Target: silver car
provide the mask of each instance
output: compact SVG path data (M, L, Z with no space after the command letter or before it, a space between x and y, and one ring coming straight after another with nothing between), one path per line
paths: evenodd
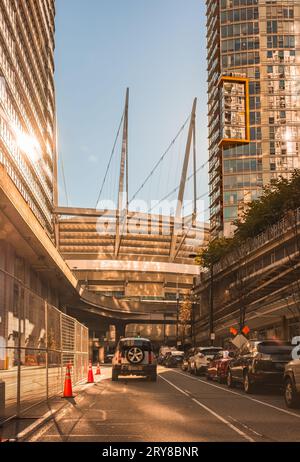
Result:
M300 408L300 360L293 360L287 364L285 368L284 379L285 399L286 405L290 408Z
M222 347L207 346L209 347L200 347L195 354L190 362L191 362L191 372L197 375L205 374L207 370L207 368L210 362L215 356L218 352L222 351Z

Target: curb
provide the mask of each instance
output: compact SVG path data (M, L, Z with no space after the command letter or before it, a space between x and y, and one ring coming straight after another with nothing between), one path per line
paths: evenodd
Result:
M72 403L67 401L71 398L66 398L60 397L66 400L65 404L61 407L55 411L49 411L46 413L39 419L17 435L15 439L7 440L10 442L23 442L35 432L49 422L52 418L56 417L61 413L66 411L68 407L72 408ZM77 386L82 386L83 388L77 392L76 397L84 393L86 389L96 385L100 383L101 381L90 384L86 384L86 380L83 381L85 382L77 384Z

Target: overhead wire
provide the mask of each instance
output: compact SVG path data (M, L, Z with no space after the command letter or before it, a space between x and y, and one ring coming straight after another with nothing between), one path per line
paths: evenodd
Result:
M102 183L98 197L95 208L97 208L98 205L101 198L102 194L107 178L110 168L115 151L117 143L120 133L125 114L125 110L122 115L120 123L118 128L117 133L113 146L112 150L106 170Z
M57 114L56 115L56 150L59 162L61 167L61 171L63 183L64 191L66 202L67 207L69 207L69 198L68 194L67 185L66 181L64 164L63 151L61 152L59 152L59 131L58 127Z
M67 188L65 173L64 164L63 156L62 154L59 156L60 160L62 175L63 183L64 187L64 191L66 200L66 204L68 208L69 206L69 200Z
M168 147L157 162L153 168L147 176L139 188L129 201L129 204L136 198L140 191L144 188L146 184L153 175L157 169L163 161L185 128L191 117L191 115L190 114L176 135L174 139L173 139Z
M159 205L165 200L167 199L172 195L179 190L180 186L179 184L178 186L171 191L166 195L157 203L149 210L149 214L153 209L153 208L158 206ZM206 166L209 162L210 161L207 161L199 167L196 171L195 174L196 174ZM186 179L186 183L192 179L194 175L194 173L193 173ZM207 192L204 197L209 194ZM201 198L200 196L197 200Z

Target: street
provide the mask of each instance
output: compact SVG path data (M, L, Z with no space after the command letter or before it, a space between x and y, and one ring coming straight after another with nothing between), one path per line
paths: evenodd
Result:
M142 378L120 378L118 382L110 382L111 369L106 367L101 381L91 386L73 402L72 406L67 408L33 435L28 441L45 442L212 442L295 442L300 440L300 410L293 411L286 409L282 394L274 391L262 391L256 395L247 395L237 388L232 390L223 385L207 382L205 377L196 377L177 369L167 369L159 367L159 375L157 383L151 383Z

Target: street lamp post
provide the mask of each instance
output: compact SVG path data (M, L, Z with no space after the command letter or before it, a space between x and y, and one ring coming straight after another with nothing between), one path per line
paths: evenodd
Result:
M213 264L211 264L210 269L210 300L209 319L209 323L210 337L211 345L214 345L215 336L214 331L214 296L213 292L214 290L214 281Z
M191 320L191 333L192 345L194 348L195 344L195 308L197 303L194 295L193 304L192 302Z
M179 298L179 293L177 293L176 298L176 314L177 318L176 319L176 346L178 346L179 336L179 302L180 296Z

